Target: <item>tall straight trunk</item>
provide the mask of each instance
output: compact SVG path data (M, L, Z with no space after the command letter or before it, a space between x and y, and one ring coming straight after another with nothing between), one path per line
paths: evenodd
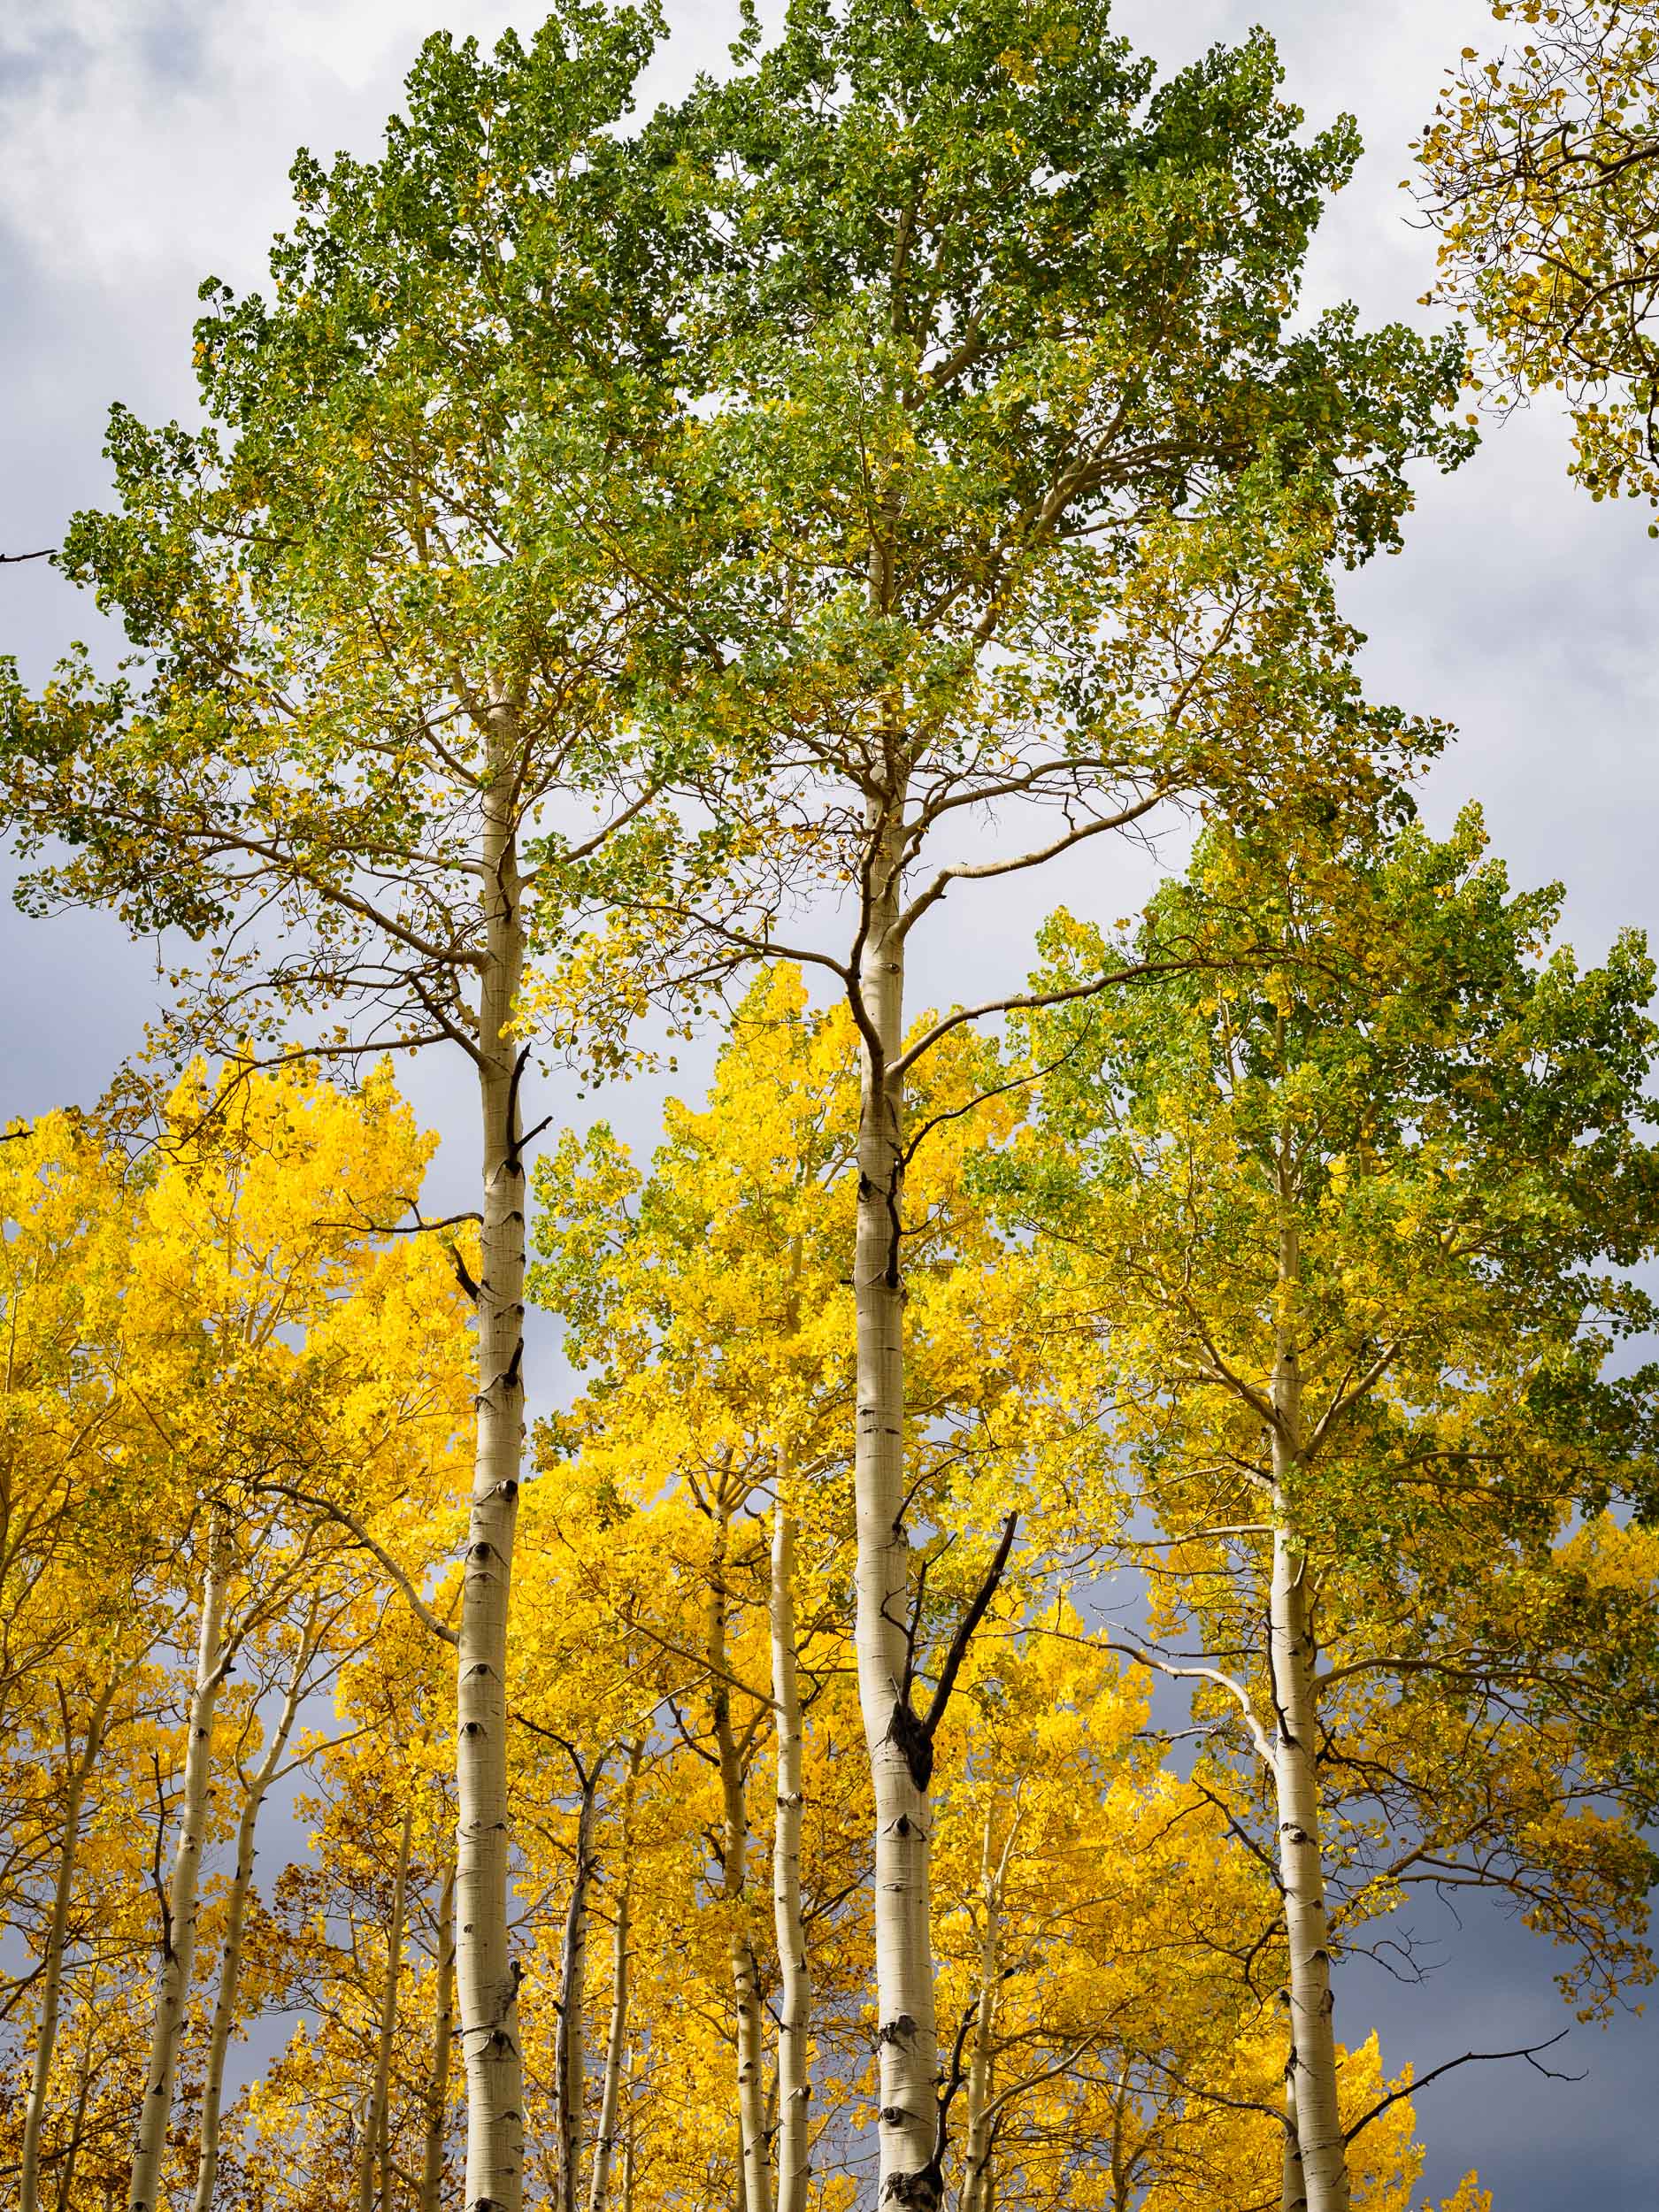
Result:
M559 2140L559 2202L562 2212L577 2212L580 2186L586 2079L585 2024L586 1964L598 1786L604 1763L603 1759L580 1775L580 1799L575 1841L572 1883L562 1940L555 2059Z
M85 2005L86 2024L77 2081L75 2102L66 2146L58 2173L56 2202L57 2212L67 2212L75 2200L75 2183L80 2153L95 2076L95 2029L97 2017L98 1976L95 1959Z
M634 1880L634 1805L644 1742L637 1740L631 1747L624 1797L621 1876L612 1938L612 1997L589 2195L589 2212L605 2212L618 2135L623 2078L626 2057L630 2001L632 1901Z
M929 1898L932 1746L909 1703L906 1627L911 1605L910 1544L903 1520L905 1399L900 1233L903 1187L903 1087L890 1072L902 1048L904 948L899 932L900 827L895 812L872 824L874 844L858 986L872 1035L864 1037L855 1264L857 1390L855 1473L856 1543L856 1652L860 1701L875 1805L874 1890L879 2064L879 2200L937 2212L943 2191L936 2158L938 2062Z
M1270 1604L1270 1647L1275 1717L1273 1765L1280 1871L1289 1959L1288 2111L1293 2109L1307 2212L1348 2212L1349 2182L1338 2098L1328 1924L1317 1795L1313 1652L1304 1554L1297 1540L1294 1485L1304 1452L1301 1372L1293 1323L1280 1320L1273 1378L1273 1546ZM1288 1155L1280 1154L1280 1312L1290 1309L1301 1276L1300 1237L1290 1203Z
M989 2212L994 2192L992 2106L997 2003L1001 1987L1001 1938L1002 1902L1007 1869L1019 1824L1017 1816L1000 1854L994 1853L995 1801L987 1806L982 1838L980 1893L983 1915L979 1965L979 1989L967 2082L967 2106L964 2175L960 2200L961 2212Z
M65 1754L70 1756L51 1917L43 1962L41 2012L20 2148L19 2212L37 2212L41 2136L44 2120L60 2010L69 1920L79 1849L85 1786L102 1746L105 1724L119 1682L113 1678L100 1694L88 1718L84 1745L79 1758L71 1753L68 1705L60 1690L65 1718Z
M777 1771L772 1883L775 1937L780 1967L777 2083L777 2212L805 2212L810 2176L810 2035L812 1989L801 1890L801 1851L804 1802L803 1721L799 1687L795 1600L795 1527L788 1489L789 1470L780 1465L774 1504L771 1561L770 1622Z
M730 1502L723 1497L717 1509L717 1547L708 1585L705 1649L710 1673L711 1715L722 1790L723 1819L720 1843L721 1899L726 1914L728 1966L733 2001L741 2201L745 2212L771 2212L772 2194L766 2121L764 2022L757 1957L747 1918L749 1824L745 1780L732 1724L726 1620Z
M479 1380L475 1458L457 1655L457 1968L462 2042L468 2086L465 2212L521 2212L523 2151L522 2069L515 1964L509 1955L508 1895L511 1840L508 1793L506 1673L510 1591L523 1444L523 1291L526 1252L525 1184L514 1043L508 1032L525 961L523 891L515 832L515 765L519 751L517 713L505 702L490 708L490 780L484 795L482 857L486 926L477 1038L482 1135L481 1268L477 1296Z
M167 1893L153 2006L151 2038L127 2200L128 2212L159 2212L162 2165L167 2140L180 2040L185 2020L197 1930L200 1875L210 1799L214 1713L228 1663L223 1629L229 1552L222 1515L215 1509L209 1528L195 1683L189 1711L179 1838Z
M282 1705L264 1754L251 1780L238 1826L235 1863L227 1904L226 1924L205 2070L196 2178L192 2200L192 2212L210 2212L219 2171L223 2093L227 2060L234 2024L248 1903L252 1886L257 1822L262 1806L280 1764L297 1714L303 1680L315 1647L308 1639L303 1642Z
M456 1963L455 1869L453 1859L446 1865L438 1909L434 1970L434 2006L432 2047L425 2099L426 2123L419 2212L440 2212L449 2105L449 2087L454 2028Z
M406 1804L402 1817L387 1939L387 1958L377 2034L375 2073L359 2146L355 2193L357 2212L375 2212L377 2193L389 2205L389 2116L391 2077L403 1961L408 1870L410 1863L412 1824L411 1810ZM381 2185L377 2193L377 2169Z

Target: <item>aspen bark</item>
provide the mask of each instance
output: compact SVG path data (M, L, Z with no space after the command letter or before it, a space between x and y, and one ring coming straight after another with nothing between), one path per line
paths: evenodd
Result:
M43 1969L41 2014L20 2147L19 2212L37 2212L41 2140L59 2018L69 1919L79 1849L85 1786L104 1740L104 1726L118 1684L112 1680L101 1694L88 1718L84 1747L79 1758L71 1755L67 1776L61 1839ZM63 1700L66 1755L70 1752L67 1700Z
M938 2062L929 1898L932 1747L909 1704L906 1627L911 1599L910 1544L903 1523L905 1409L900 1233L903 1180L903 1085L889 1073L902 1048L904 952L898 927L901 861L897 818L872 820L873 848L858 986L871 1034L864 1039L854 1273L857 1348L856 1458L856 1647L860 1703L875 1801L875 1916L879 2083L878 2200L938 2212L943 2192L936 2159Z
M311 1646L303 1644L267 1746L250 1783L238 1827L234 1868L227 1903L227 1921L205 2069L196 2177L192 2200L192 2212L211 2212L219 2169L225 2069L234 2024L248 1901L251 1892L258 1815L285 1750L297 1712Z
M489 780L483 797L482 859L486 924L477 1042L483 1145L481 1263L477 1301L479 1379L476 1448L457 1655L457 1971L461 2039L469 2091L465 2212L520 2212L522 2199L522 2059L518 2022L518 1974L509 1949L508 1892L511 1839L508 1801L505 1677L510 1592L523 1443L523 1291L526 1254L525 1194L515 1048L508 1031L525 962L524 893L515 836L518 714L504 702L490 708Z
M775 1936L780 1972L777 2078L777 2212L805 2212L810 2176L810 2033L812 1987L801 1893L801 1849L804 1801L803 1725L799 1686L795 1602L795 1527L788 1494L788 1471L780 1466L774 1504L771 1563L770 1619L777 1774L772 1877Z
M618 2117L626 2055L630 1998L632 1901L634 1880L634 1801L644 1743L637 1740L631 1747L624 1797L621 1880L617 1902L612 1944L612 1995L601 2101L591 2176L588 2212L605 2212L618 2131Z
M222 1518L216 1509L209 1531L195 1683L190 1707L179 1839L168 1887L154 2000L151 2038L127 2200L128 2212L159 2212L162 2166L168 2136L179 2045L187 2009L198 1919L200 1875L210 1799L214 1713L228 1661L222 1630L228 1574L227 1547Z
M559 2200L562 2212L577 2212L582 2154L586 2071L584 2033L588 1898L594 1864L594 1836L598 1786L604 1764L602 1759L580 1777L580 1800L575 1842L572 1884L562 1942L555 2061L559 2139Z
M1292 1325L1280 1318L1272 1383L1273 1544L1270 1605L1270 1647L1275 1717L1273 1765L1280 1871L1289 1958L1289 2050L1286 2111L1292 2109L1308 2212L1348 2212L1349 2180L1338 2099L1328 1925L1315 1758L1317 1734L1305 1556L1295 1538L1293 1485L1304 1452L1300 1363ZM1286 1187L1289 1165L1281 1154L1280 1299L1282 1314L1301 1279L1300 1242Z
M419 2212L440 2212L449 2105L449 2087L454 2028L456 1955L455 1906L455 1866L452 1859L445 1868L437 1916L433 2042L425 2097L426 2118Z
M1281 2212L1306 2212L1307 2196L1298 2136L1296 2089L1294 2066L1287 2069L1285 2093L1285 2113L1281 2183Z
M390 2200L389 2116L391 2076L403 1959L408 1872L411 1855L412 1816L406 1805L402 1816L387 1938L387 1959L376 2042L376 2065L370 2101L359 2145L356 2191L357 2212L375 2212L378 2168L383 2205Z
M1003 1884L1018 1824L1016 1819L1000 1855L993 1857L995 1801L987 1809L982 1839L980 1893L983 1913L979 1967L979 1987L966 2087L968 2098L961 2212L989 2212L994 2190L991 2100L994 2089L995 2022L1001 1984L1001 1916Z
M731 1720L726 1611L730 1503L723 1498L718 1509L716 1552L708 1585L706 1636L712 1719L722 1788L723 1816L720 1858L721 1897L727 1918L727 1951L734 2012L741 2203L745 2212L771 2212L772 2195L765 2109L764 2024L757 1957L747 1924L748 1812L744 1778Z

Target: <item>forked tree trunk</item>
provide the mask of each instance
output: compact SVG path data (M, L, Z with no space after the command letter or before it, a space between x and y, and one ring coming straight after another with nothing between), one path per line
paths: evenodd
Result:
M41 2013L20 2147L19 2212L37 2212L41 2143L60 2011L69 1921L79 1849L85 1786L103 1743L105 1722L119 1684L113 1678L101 1694L89 1716L82 1753L69 1764L51 1917L43 1962ZM68 1706L60 1691L65 1724L65 1753L70 1754Z
M216 1508L209 1527L196 1676L189 1712L179 1838L167 1893L153 2006L151 2036L127 2201L128 2212L159 2212L162 2166L167 2141L180 2040L187 2009L198 1919L200 1873L210 1802L214 1713L228 1662L222 1629L228 1571L228 1549L222 1517Z
M602 1758L580 1777L580 1799L575 1840L572 1892L568 1904L561 1950L555 2064L559 2137L559 2201L562 2212L577 2212L580 2191L586 2076L585 2028L586 1964L598 1786L604 1763Z
M589 2212L605 2212L618 2138L624 2070L626 2058L630 2000L632 1900L634 1882L634 1805L644 1743L637 1740L631 1747L623 1801L622 1863L612 1940L612 1997L589 2195Z
M255 1771L239 1823L234 1868L226 1905L226 1924L204 2077L196 2179L192 2200L192 2212L211 2212L219 2169L223 2092L227 2059L234 2026L248 1902L251 1892L258 1816L286 1747L297 1713L304 1676L315 1647L308 1640L302 1643L289 1686L262 1759Z
M456 1946L454 1861L450 1860L445 1869L437 1916L433 2040L425 2099L426 2120L419 2212L440 2212L444 2166L444 2146L448 2127L449 2077L454 2029Z
M727 1950L734 2015L741 2200L743 2212L771 2212L772 2197L765 2108L764 2020L757 1958L747 1920L748 1843L749 1829L745 1780L732 1724L726 1615L730 1504L723 1500L718 1508L716 1551L708 1584L705 1647L710 1676L711 1716L722 1788L723 1820L720 1844L721 1899L727 1918Z
M879 2067L879 2201L937 2212L943 2193L936 2159L938 2066L929 1895L932 1748L908 1701L906 1630L911 1602L910 1551L903 1518L905 1401L900 1233L903 1194L903 1086L890 1073L902 1048L903 949L897 927L900 894L898 825L889 818L885 832L878 820L858 984L880 1058L865 1038L859 1137L855 1283L857 1349L856 1460L856 1647L860 1703L876 1807L874 1887Z
M1295 1537L1294 1486L1304 1450L1300 1364L1294 1333L1280 1323L1272 1386L1277 1421L1272 1438L1274 1534L1270 1604L1270 1646L1275 1717L1273 1765L1280 1870L1289 1960L1289 2055L1286 2081L1308 2212L1348 2212L1349 2183L1338 2097L1328 1924L1317 1794L1313 1653L1304 1554ZM1292 1293L1301 1279L1299 1238L1286 1194L1282 1194L1279 1274L1281 1293Z
M375 2073L359 2148L356 2190L357 2212L375 2212L377 2194L389 2203L390 2167L389 2141L390 2089L403 1960L408 1873L411 1855L412 1815L406 1804L402 1817L387 1939L387 1958L377 2034Z
M775 1936L780 1966L777 2085L777 2212L806 2212L810 2171L810 2034L812 1991L801 1890L801 1850L804 1801L803 1723L799 1687L795 1600L795 1529L786 1466L780 1467L774 1506L771 1564L770 1618L777 1776L772 1875Z
M481 858L486 926L477 1040L483 1144L481 1266L477 1301L479 1379L475 1462L457 1652L457 1966L461 2037L469 2091L465 2212L521 2212L523 2145L522 2080L516 1974L510 1955L507 1905L511 1851L505 1681L510 1592L523 1443L523 1293L526 1232L515 1045L508 1032L525 961L523 894L514 828L517 714L504 703L491 708L490 782L485 795Z

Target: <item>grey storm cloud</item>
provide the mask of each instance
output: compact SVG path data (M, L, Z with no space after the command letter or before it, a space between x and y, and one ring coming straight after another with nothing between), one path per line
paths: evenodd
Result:
M506 27L534 28L537 9L409 0L12 0L0 30L0 552L52 544L66 513L104 495L103 419L115 397L149 418L190 417L189 330L203 276L252 287L288 207L286 176L296 146L371 153L416 45L436 25L490 42ZM1403 551L1350 580L1345 604L1369 637L1363 664L1372 695L1452 721L1461 734L1428 783L1425 810L1437 828L1474 797L1517 881L1564 880L1569 935L1586 957L1653 910L1659 787L1659 626L1653 618L1659 551L1646 537L1646 510L1594 505L1566 480L1564 425L1543 405L1489 434L1472 464L1448 480L1425 472ZM1492 32L1484 0L1123 0L1117 26L1169 67L1266 18L1283 54L1289 91L1316 123L1354 111L1369 150L1323 226L1309 269L1309 305L1354 297L1366 318L1432 321L1432 241L1411 223L1409 142L1432 106L1445 61ZM1438 2197L1477 2162L1501 2212L1544 2212L1587 2203L1620 2212L1659 2203L1659 2157L1652 2120L1659 2032L1629 2016L1607 2032L1577 2028L1551 2060L1586 2077L1576 2085L1541 2080L1522 2065L1463 2069L1421 2098L1426 2186ZM161 999L157 955L98 916L28 921L0 909L0 1014L7 1115L96 1095ZM1375 2024L1390 2069L1535 2039L1563 2023L1547 1949L1479 1898L1462 1912L1428 1892L1404 1916L1436 1970L1422 1984L1357 1961L1342 1976L1338 2024L1350 2038ZM982 975L1018 977L1039 911L1060 899L1126 913L1145 887L1149 856L1125 853L1118 863L949 914L920 954L919 992L947 997L966 956ZM36 680L76 637L106 657L119 649L92 609L40 563L0 571L0 644ZM652 99L720 65L738 21L735 5L668 0L672 37L645 86ZM433 1067L409 1083L422 1115L442 1128L461 1106L459 1071ZM625 1133L649 1143L653 1088L606 1106Z

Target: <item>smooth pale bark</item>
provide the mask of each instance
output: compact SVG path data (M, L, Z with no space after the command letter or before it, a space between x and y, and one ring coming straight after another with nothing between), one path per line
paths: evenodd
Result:
M1305 1554L1295 1539L1294 1485L1304 1450L1300 1364L1294 1334L1280 1324L1273 1378L1273 1549L1270 1602L1270 1650L1276 1724L1272 1747L1279 1863L1289 1960L1287 2098L1292 2098L1307 2212L1348 2212L1349 2182L1338 2098L1328 1924L1317 1795L1313 1649L1309 1615ZM1300 1238L1287 1196L1281 1210L1279 1272L1282 1307L1301 1280Z
M721 1781L723 1817L720 1841L720 1893L727 1919L727 1953L734 2014L741 2196L743 2212L771 2212L772 2194L766 2112L764 2016L756 1951L746 1923L749 1825L745 1779L731 1718L726 1614L730 1502L723 1499L717 1509L717 1545L708 1583L705 1644L710 1686L711 1717Z
M42 1974L41 2012L20 2147L19 2212L37 2212L41 2136L44 2120L60 2010L69 1920L79 1849L85 1786L102 1746L105 1724L119 1682L111 1680L101 1694L89 1716L81 1754L70 1758L63 1815L63 1825ZM71 1753L68 1707L60 1689L65 1721L65 1754Z
M770 1622L777 1775L772 1874L774 1927L780 1976L778 2012L777 2112L777 2212L806 2212L810 2174L810 2028L813 1995L801 1890L801 1851L804 1802L803 1721L799 1686L795 1599L795 1528L788 1495L788 1470L780 1467L774 1505L771 1561Z
M477 1043L483 1145L481 1268L477 1296L479 1379L475 1459L457 1654L457 1974L461 2039L468 2084L465 2212L521 2212L523 2151L522 2058L518 2020L518 1974L510 1953L507 1907L511 1849L505 1682L510 1593L523 1444L523 1291L526 1252L525 1189L515 1043L507 1033L526 958L522 883L516 842L514 764L522 755L515 710L503 703L490 709L490 781L484 795L481 859L486 922Z
M902 1048L903 949L897 925L900 888L898 824L891 816L874 821L867 926L858 982L870 1034L864 1039L854 1280L857 1344L856 1458L856 1649L860 1702L875 1804L874 1890L879 2082L878 2200L937 2212L943 2191L936 2158L938 2062L929 1895L932 1747L909 1703L906 1627L911 1602L910 1549L903 1522L905 1401L900 1230L903 1192L903 1084L890 1074Z
M630 1999L632 1902L634 1878L634 1804L644 1743L637 1740L631 1747L624 1794L621 1879L617 1900L612 1943L612 1997L589 2195L589 2212L605 2212L618 2131L618 2117L626 2058Z
M1285 2129L1282 2155L1281 2197L1281 2212L1306 2212L1307 2197L1298 2136L1296 2088L1294 2069L1287 2070L1285 2094Z
M197 1930L200 1875L210 1801L214 1713L231 1657L222 1632L228 1573L228 1548L222 1522L216 1511L209 1533L195 1682L190 1707L179 1839L169 1883L153 2007L151 2037L127 2201L128 2212L159 2212L162 2165L168 2135L180 2039L185 2020Z
M67 2212L75 2200L75 2183L80 2153L95 2075L95 2025L97 2016L99 1984L96 1960L85 2001L86 2027L77 2078L76 2099L66 2147L58 2174L56 2200L57 2212Z
M449 2086L454 2030L456 1947L455 1913L455 1870L453 1860L446 1866L438 1909L434 1971L434 2008L432 2047L425 2098L426 2123L419 2212L440 2212L449 2105Z
M387 1957L377 2033L375 2073L359 2145L355 2193L358 2212L375 2212L377 2193L384 2208L389 2206L391 2173L389 2149L390 2086L403 1961L407 1885L412 1829L411 1811L406 1805L402 1816L387 1938Z
M1019 1825L1017 1816L999 1853L994 1853L995 1804L987 1807L982 1839L980 1890L982 1914L979 1969L979 1987L967 2080L967 2109L960 2212L989 2212L995 2192L993 2108L996 2016L1002 1981L1001 1921L1007 1869Z
M204 2077L196 2179L192 2200L192 2212L210 2212L219 2171L223 2093L227 2059L234 2031L248 1904L252 1886L257 1822L262 1806L284 1753L296 1717L305 1676L314 1648L308 1640L301 1647L284 1701L264 1754L251 1778L238 1827L234 1868L226 1905L226 1924Z
M580 1798L575 1841L572 1881L562 1940L557 2023L555 2068L559 2144L559 2201L562 2212L577 2212L580 2192L586 2077L585 2025L586 1967L598 1786L605 1764L602 1758L588 1770L579 1770Z

